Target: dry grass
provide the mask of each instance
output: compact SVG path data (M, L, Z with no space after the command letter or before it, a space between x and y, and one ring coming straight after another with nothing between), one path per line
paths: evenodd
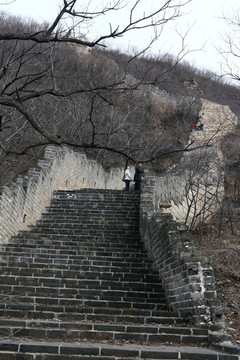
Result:
M230 332L237 344L240 344L240 223L239 218L236 218L231 228L227 222L223 223L219 236L219 219L216 217L213 222L203 229L201 234L197 231L191 235L191 239L194 243L211 262L213 266L215 275L218 296L222 303L225 309L225 318ZM232 235L232 228L234 233Z

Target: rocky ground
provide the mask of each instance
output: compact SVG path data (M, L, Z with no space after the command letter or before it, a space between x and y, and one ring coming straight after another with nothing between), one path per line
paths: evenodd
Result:
M201 249L203 254L209 258L213 266L215 275L218 297L220 298L225 309L225 317L228 328L228 332L232 335L235 342L240 345L240 219L235 219L234 223L229 223L227 219L223 220L221 230L219 218L215 218L214 221L205 228L200 231L196 231L191 235L191 239L197 247Z

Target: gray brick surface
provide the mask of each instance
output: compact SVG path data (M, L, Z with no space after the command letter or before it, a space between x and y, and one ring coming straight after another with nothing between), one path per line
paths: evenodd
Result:
M196 359L201 358L212 359L217 356L217 352L201 353L196 346L191 353L175 348L156 349L155 345L171 344L188 345L208 345L208 328L193 327L176 312L169 312L161 279L158 272L154 271L139 236L139 195L117 191L98 191L82 190L73 192L59 191L55 192L52 202L36 225L12 238L11 243L1 250L0 256L4 260L0 275L0 332L7 340L0 343L0 359L3 354L8 359L40 360L95 359L107 360L132 359ZM195 273L195 267L192 263L185 271ZM169 272L169 279L173 279L177 273ZM182 264L176 263L176 269L180 268ZM169 258L165 257L164 261L169 262ZM186 302L186 297L180 301ZM188 299L189 305L193 299Z

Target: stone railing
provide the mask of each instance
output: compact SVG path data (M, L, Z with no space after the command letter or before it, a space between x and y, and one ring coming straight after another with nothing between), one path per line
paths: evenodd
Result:
M121 182L122 174L122 170L118 169L113 169L109 172L105 172L103 168L97 162L90 160L83 154L66 147L48 146L45 151L44 159L38 161L37 166L29 169L27 176L19 176L16 183L11 183L1 188L0 195L0 244L8 243L11 236L16 235L18 231L26 229L28 225L33 225L40 217L46 205L48 205L52 196L53 191L60 189L68 190L84 188L115 189L123 189L123 183Z
M175 222L171 214L166 214L161 211L154 208L155 175L146 171L143 189L141 196L140 225L140 230L142 239L149 254L153 261L155 269L158 271L163 281L163 286L165 290L169 305L172 310L180 312L184 316L190 318L194 324L214 324L216 330L225 328L225 324L223 315L224 311L217 298L215 287L215 283L212 266L189 242L189 234L185 225Z

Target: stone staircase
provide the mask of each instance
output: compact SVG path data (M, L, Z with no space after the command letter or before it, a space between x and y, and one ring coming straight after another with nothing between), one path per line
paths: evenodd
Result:
M238 355L222 353L208 347L208 327L193 327L168 307L158 274L154 272L139 237L139 194L114 190L94 190L85 189L76 191L55 191L50 206L46 208L36 225L12 238L11 242L1 249L0 258L1 267L0 284L0 360L38 360L99 359L103 360L130 359L204 359L218 360L238 359Z

